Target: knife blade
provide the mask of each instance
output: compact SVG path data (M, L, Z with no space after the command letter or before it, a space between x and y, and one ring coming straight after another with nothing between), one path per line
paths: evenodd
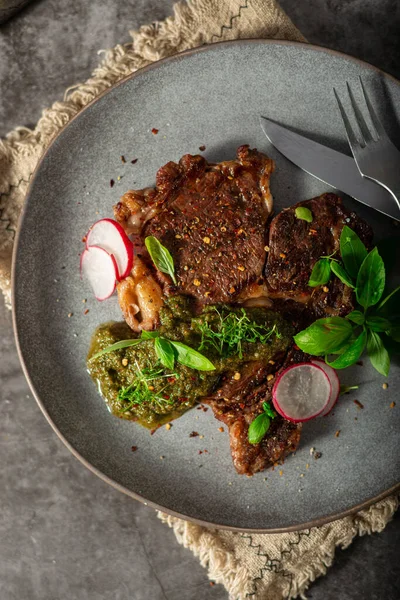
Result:
M334 150L291 131L265 117L260 117L261 126L267 138L279 152L300 168L327 184L343 192L364 204L400 222L400 212L390 193L374 182L361 175L353 158Z

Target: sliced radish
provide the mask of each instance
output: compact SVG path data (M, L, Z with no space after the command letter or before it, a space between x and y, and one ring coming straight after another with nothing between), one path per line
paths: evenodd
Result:
M328 414L333 408L337 401L339 397L340 391L340 382L337 374L335 370L324 362L320 360L313 359L311 362L313 364L320 367L327 375L330 381L331 385L331 396L327 405L320 415L320 416L324 416Z
M102 248L98 246L91 246L85 249L81 256L80 266L82 275L88 279L93 289L96 298L101 301L110 297L113 293L115 289L118 270L117 264L115 258Z
M93 246L98 246L114 256L116 260L118 268L118 280L122 279L128 276L132 268L133 260L133 245L121 225L117 222L111 219L105 218L96 222L89 231L86 237L86 248Z
M272 393L273 395L273 403L278 413L286 419L295 422L300 422L307 421L321 414L328 404L331 394L331 384L329 378L323 369L314 364L308 363L301 363L289 367L282 372L275 382Z

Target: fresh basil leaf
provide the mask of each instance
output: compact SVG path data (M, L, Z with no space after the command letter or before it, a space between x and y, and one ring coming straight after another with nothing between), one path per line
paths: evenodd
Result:
M193 349L186 345L182 343L170 340L171 344L177 352L177 360L182 364L196 370L205 371L210 371L215 370L215 366L205 356Z
M368 333L367 348L367 352L370 359L371 363L376 370L381 374L385 376L389 375L390 364L390 360L389 355L385 347L379 334L375 332L370 330Z
M276 417L276 413L271 407L269 403L265 402L263 402L263 408L265 413L272 419Z
M356 287L356 292L357 300L365 309L378 303L383 293L385 285L385 269L383 261L379 254L378 249L374 248L367 256L363 262L358 273Z
M344 395L344 394L348 393L353 390L359 389L359 387L358 385L348 386L344 385L340 385L340 396Z
M170 342L166 339L161 337L156 337L154 346L157 356L163 366L170 370L174 369L175 359L175 355L174 350Z
M391 324L389 320L382 317L376 316L369 316L366 320L366 325L372 330L378 332L386 332L390 330L391 328Z
M396 323L397 324L391 324L390 330L387 332L386 332L388 336L392 339L397 342L400 342L400 324Z
M295 215L297 219L308 221L306 222L311 223L313 220L312 212L307 208L305 207L297 207L295 210Z
M158 270L169 275L172 279L175 285L177 283L175 275L174 262L172 257L168 249L161 244L158 239L153 236L149 236L145 238L145 244L148 251L153 262Z
M91 356L89 360L93 360L105 354L110 353L117 350L138 345L143 341L140 339L129 339L127 340L122 340L111 345L103 349L92 356Z
M343 283L347 286L354 289L354 285L352 280L350 276L345 269L339 262L335 261L331 261L331 262L330 266L332 271L340 280Z
M264 412L255 418L250 425L248 432L248 440L250 444L256 444L260 443L263 438L268 430L270 426L270 419L268 415Z
M400 286L399 286L396 288L390 293L382 300L377 308L378 312L379 311L386 305L389 300L391 300L394 295L400 290Z
M352 326L347 319L339 317L328 317L317 320L307 328L298 333L294 338L295 343L300 349L309 354L318 356L326 354L334 353L344 346L351 336L353 331Z
M345 225L342 230L340 238L340 249L342 260L347 271L351 277L356 278L360 267L367 255L367 249L356 233L352 229Z
M153 339L158 338L160 334L159 333L158 331L148 331L142 330L141 335L141 339L147 340L148 339Z
M330 366L335 369L342 369L347 367L357 362L361 356L364 350L366 344L367 338L367 334L364 330L348 347L344 353L337 358L331 362L325 356L325 362Z
M315 287L326 284L329 281L331 268L330 260L326 258L322 258L316 262L312 270L308 284L311 287Z
M353 310L355 311L350 312L345 318L353 322L358 325L363 325L365 320L365 314L358 310Z

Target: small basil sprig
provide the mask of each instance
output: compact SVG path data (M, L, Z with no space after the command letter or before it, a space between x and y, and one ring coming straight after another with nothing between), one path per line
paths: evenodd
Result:
M248 440L250 444L256 444L260 443L263 438L268 430L271 423L271 419L275 418L276 414L267 402L263 402L263 412L254 419L250 425L248 432Z
M347 271L352 278L356 279L360 268L367 255L367 249L356 233L352 229L345 225L342 230L340 238L340 252L342 260Z
M210 371L215 370L215 367L209 359L189 346L163 337L156 331L142 331L139 339L122 340L101 350L90 358L90 361L101 356L119 349L135 346L146 340L154 339L154 343L155 351L162 365L168 369L173 369L176 360L181 364L200 371Z
M297 219L304 220L310 224L313 220L312 212L307 208L305 207L297 207L295 210L295 215Z
M368 253L366 247L355 232L346 225L342 230L339 241L342 263L338 259L333 257L336 252L329 256L323 257L315 263L308 284L311 288L326 284L330 280L331 271L343 284L355 290L355 280L362 264Z
M366 348L372 365L381 374L387 376L390 368L390 358L382 338L383 333L396 342L400 341L400 318L394 296L400 289L400 285L381 301L386 281L385 266L377 248L368 253L366 248L356 233L347 226L344 226L340 238L340 248L343 265L335 258L331 256L323 257L314 265L309 284L313 287L328 282L331 271L346 285L354 289L360 308L352 311L345 317L330 317L318 320L293 338L300 349L312 355L325 355L325 362L336 369L345 368L357 362ZM331 360L329 354L339 355Z
M331 266L329 258L320 258L315 264L312 270L308 284L311 287L316 287L320 285L325 285L329 281L331 273Z
M177 283L175 273L174 262L172 257L170 253L167 248L160 243L158 239L153 236L149 236L145 238L145 244L147 249L154 264L158 270L169 275L173 281L176 286Z
M89 360L93 360L98 358L103 355L117 350L133 346L140 344L142 340L140 339L130 339L126 340L122 340L111 345L103 349L91 356Z

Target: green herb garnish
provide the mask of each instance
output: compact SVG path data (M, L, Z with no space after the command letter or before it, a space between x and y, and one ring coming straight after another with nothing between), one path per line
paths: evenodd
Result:
M172 345L170 341L166 339L158 336L155 340L155 350L158 357L162 365L168 369L173 369L175 362L175 356L174 351Z
M271 419L275 418L276 414L268 403L264 401L263 406L263 412L254 419L250 425L248 432L248 439L249 443L254 444L259 444L267 432L269 428L271 423Z
M359 389L359 387L358 385L348 386L344 385L340 385L340 396L350 392L350 391Z
M124 413L130 410L133 406L147 403L155 405L161 408L172 403L167 394L162 395L165 390L169 387L168 383L160 390L156 392L152 383L167 378L176 377L175 373L164 374L163 370L159 368L147 369L141 369L136 362L137 369L134 382L128 386L119 390L117 399L124 403L127 403L123 410Z
M212 310L217 314L218 319L216 323L210 323L205 321L197 325L202 337L199 350L212 347L222 356L238 355L241 360L243 357L243 343L260 343L265 344L271 337L274 333L279 339L280 335L275 325L269 330L249 318L246 312L243 308L236 312L229 312L225 314L222 310L212 306Z
M398 306L392 306L391 300L400 287L391 292L385 299L381 300L385 286L385 266L377 248L368 253L364 245L354 231L345 225L340 236L340 247L343 264L331 257L322 257L316 264L311 275L309 285L313 287L327 281L328 274L327 260L329 264L329 269L346 285L354 289L360 307L350 313L345 317L330 317L318 320L294 337L295 342L300 349L312 355L325 355L325 362L336 369L345 368L357 362L366 348L372 365L381 374L387 376L389 372L390 359L382 338L382 333L397 341L399 334L399 316L390 314L390 306L395 312ZM339 355L334 360L329 359L329 354Z
M326 258L322 258L316 262L312 270L308 284L311 287L315 287L326 284L330 278L331 270L330 259Z
M127 340L122 340L111 345L101 350L92 356L91 356L89 360L93 360L98 358L103 355L117 350L129 347L138 345L143 340L139 339L129 339Z
M389 372L390 364L390 358L388 353L379 334L375 331L369 330L368 334L367 345L367 353L371 362L375 369L382 375L387 376Z
M162 365L169 369L173 368L176 360L181 364L196 370L205 371L215 370L215 367L210 360L199 352L188 346L180 342L173 341L161 336L159 332L155 331L150 332L142 331L139 339L122 340L101 350L89 359L92 360L97 358L104 354L139 344L147 340L154 340L155 351Z
M295 217L301 220L304 220L310 224L313 220L312 212L307 208L305 207L297 207L295 210Z
M172 257L168 249L161 244L158 239L153 236L149 236L145 238L145 244L147 249L154 264L158 270L169 275L173 281L176 286L177 283L175 273L174 262Z
M347 271L351 277L356 278L360 267L367 255L367 249L356 233L352 229L345 225L342 230L340 238L340 251L343 263Z
M351 288L354 289L354 284L350 276L345 269L341 263L340 263L336 260L331 260L330 266L331 270L342 283Z
M215 370L215 367L210 360L200 353L186 345L180 342L169 340L171 345L176 352L177 356L177 361L181 364L196 370L205 371L210 371Z

